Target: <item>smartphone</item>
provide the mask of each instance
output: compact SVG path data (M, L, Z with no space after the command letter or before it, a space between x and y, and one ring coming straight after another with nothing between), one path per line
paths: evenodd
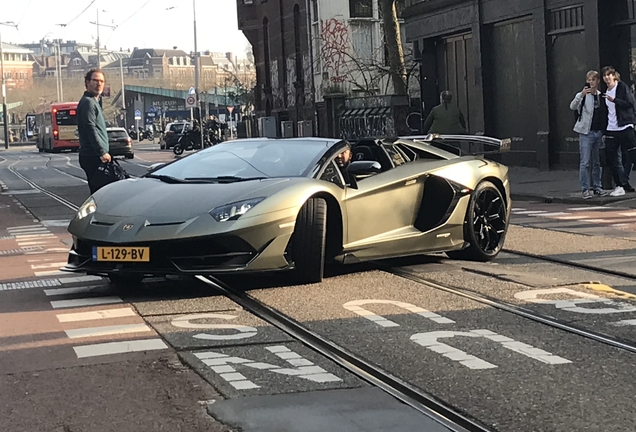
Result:
M585 88L590 88L591 87L590 83L586 83L585 86Z

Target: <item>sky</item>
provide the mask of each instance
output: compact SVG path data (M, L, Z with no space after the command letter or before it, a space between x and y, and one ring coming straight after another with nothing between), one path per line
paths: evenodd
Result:
M175 46L187 52L194 51L194 26L193 1L183 0L0 0L0 23L12 21L18 24L18 29L0 24L0 30L3 42L19 44L38 42L41 38L71 40L84 43L95 43L97 32L96 19L99 10L99 23L118 27L113 29L99 25L101 46L111 50L143 48L171 49ZM199 51L232 52L239 57L244 57L249 42L237 28L236 0L194 0L196 8L197 36L197 47Z

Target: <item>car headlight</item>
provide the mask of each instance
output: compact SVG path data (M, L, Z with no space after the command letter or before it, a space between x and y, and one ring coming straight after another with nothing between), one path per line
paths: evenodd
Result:
M259 197L228 204L212 209L209 213L216 221L221 222L233 220L236 220L264 199L266 197Z
M96 204L93 198L91 196L89 199L85 201L83 205L79 208L77 215L77 219L82 219L90 215L91 214L96 212L97 208Z

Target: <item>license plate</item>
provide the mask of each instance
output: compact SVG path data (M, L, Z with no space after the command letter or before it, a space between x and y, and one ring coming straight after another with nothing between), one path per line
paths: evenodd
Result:
M93 247L93 254L92 259L93 261L114 262L150 262L150 247Z

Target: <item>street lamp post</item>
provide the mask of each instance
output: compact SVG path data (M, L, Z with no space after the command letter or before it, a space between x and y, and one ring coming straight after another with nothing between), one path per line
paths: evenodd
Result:
M196 0L193 0L193 18L194 40L194 57L195 65L194 63L195 71L195 92L199 114L200 129L201 139L201 144L203 147L203 122L201 106L199 98L200 74L199 68L200 60L197 43L197 37L196 14Z
M117 28L117 26L115 25L100 24L99 21L99 8L97 11L97 18L96 22L90 22L90 24L92 24L96 25L97 31L97 67L101 67L101 50L100 35L99 30L100 26L107 27L113 29L113 30ZM104 10L101 11L103 12L107 12L108 14L108 11Z
M6 98L6 86L5 82L4 61L4 50L2 44L2 35L0 29L0 74L2 78L1 81L2 101L3 115L4 133L5 149L9 149L8 117L8 114ZM6 22L0 23L0 27L1 25L9 26L18 27L13 21Z

